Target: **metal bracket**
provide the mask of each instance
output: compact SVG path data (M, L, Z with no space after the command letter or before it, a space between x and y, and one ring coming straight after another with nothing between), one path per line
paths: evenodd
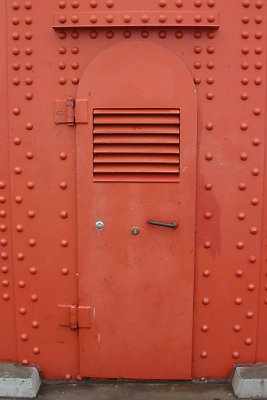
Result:
M65 305L58 305L58 309L59 325L61 326L70 327L70 329L86 328L90 328L91 326L91 307L87 306Z
M54 105L54 119L56 124L66 124L70 126L79 123L88 123L88 99L78 99L74 100L70 95L66 100L55 100Z

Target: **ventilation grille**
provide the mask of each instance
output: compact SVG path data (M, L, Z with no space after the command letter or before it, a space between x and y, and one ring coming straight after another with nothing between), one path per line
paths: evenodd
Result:
M180 144L180 114L179 109L94 109L93 114L93 173L94 181L131 182L163 182L178 181L179 176Z

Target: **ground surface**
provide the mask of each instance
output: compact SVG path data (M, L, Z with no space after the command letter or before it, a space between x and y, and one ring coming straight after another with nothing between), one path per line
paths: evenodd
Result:
M38 399L43 400L235 400L232 390L231 385L227 383L176 383L133 383L125 382L121 383L117 382L104 383L98 382L82 382L75 384L69 383L43 384L39 392Z

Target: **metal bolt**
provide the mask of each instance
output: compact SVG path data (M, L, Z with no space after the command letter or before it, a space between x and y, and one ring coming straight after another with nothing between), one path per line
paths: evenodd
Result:
M100 220L97 220L95 225L97 230L101 231L104 227L104 222Z
M132 234L134 235L138 235L139 233L139 228L135 227L133 227L132 230Z

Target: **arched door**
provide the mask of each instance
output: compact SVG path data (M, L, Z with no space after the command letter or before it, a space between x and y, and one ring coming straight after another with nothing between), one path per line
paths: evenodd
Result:
M192 78L181 60L173 53L157 45L135 41L113 46L102 52L89 64L79 84L77 100L88 100L88 124L77 125L77 162L79 306L91 306L91 329L80 329L80 367L82 376L104 378L163 379L189 379L191 374L195 223L196 159L196 95Z

